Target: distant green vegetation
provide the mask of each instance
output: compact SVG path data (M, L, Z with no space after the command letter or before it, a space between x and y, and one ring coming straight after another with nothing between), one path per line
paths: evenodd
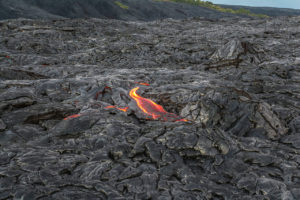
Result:
M118 1L113 2L120 7L124 9L128 9L130 8L126 5L125 5L122 3Z
M252 12L246 9L242 8L236 10L229 8L224 8L220 6L213 4L212 2L199 0L160 0L163 1L169 1L181 3L185 3L189 4L196 5L209 8L215 10L222 12L235 14L239 14L251 16L256 17L264 18L268 18L269 16L263 14L259 14L251 13Z

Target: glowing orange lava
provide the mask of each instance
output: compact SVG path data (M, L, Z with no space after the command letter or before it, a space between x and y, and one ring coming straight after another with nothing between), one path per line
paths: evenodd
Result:
M116 108L116 106L106 106L105 109Z
M119 108L115 106L111 106L113 105L110 106L106 106L105 109L116 108L119 110L123 111L124 112L128 112L126 111L130 108L129 107Z
M128 112L126 111L130 108L129 107L126 107L122 108L116 108L124 112Z
M178 119L180 120L175 120L177 121L188 122L188 120L186 119Z
M139 82L135 82L135 83L146 86L150 86L150 84L148 83Z
M132 89L129 94L136 102L138 107L146 114L150 116L154 119L162 119L166 121L188 121L185 119L179 119L181 118L173 113L168 113L167 110L166 112L162 106L157 104L153 101L149 99L139 96L136 92L139 88L140 87L135 87L137 88Z
M79 114L76 114L69 116L63 119L66 120L67 120L79 117L80 116L82 115Z

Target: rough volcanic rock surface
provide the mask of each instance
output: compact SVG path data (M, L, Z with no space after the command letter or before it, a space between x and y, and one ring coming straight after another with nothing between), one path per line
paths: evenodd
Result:
M282 19L255 20L235 19L209 20L201 19L156 21L147 23L97 19L40 21L36 20L9 20L0 22L0 199L46 200L81 199L158 199L162 200L175 199L279 199L300 200L300 41L299 16ZM189 120L188 122L177 122L148 119L129 95L129 91L139 85L138 95L151 99L164 107L168 111ZM130 107L126 112L106 106Z

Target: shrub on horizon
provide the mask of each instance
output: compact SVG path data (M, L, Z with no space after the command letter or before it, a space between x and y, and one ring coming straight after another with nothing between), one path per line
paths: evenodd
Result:
M229 8L224 8L220 6L216 5L209 1L195 0L159 0L162 1L168 1L180 3L185 3L200 6L208 8L222 12L234 14L246 15L254 17L264 18L268 18L269 16L263 14L259 14L253 13L249 10L242 8L236 10Z

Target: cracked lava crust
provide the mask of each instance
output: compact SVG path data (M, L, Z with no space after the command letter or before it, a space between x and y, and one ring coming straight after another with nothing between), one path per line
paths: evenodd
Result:
M6 20L0 22L0 199L46 200L83 199L109 199L113 200L148 199L168 200L197 199L279 199L300 200L300 84L300 42L299 17L264 19L231 19L209 20L202 19L174 20L169 19L151 22L126 22L114 20L87 19L61 20Z

